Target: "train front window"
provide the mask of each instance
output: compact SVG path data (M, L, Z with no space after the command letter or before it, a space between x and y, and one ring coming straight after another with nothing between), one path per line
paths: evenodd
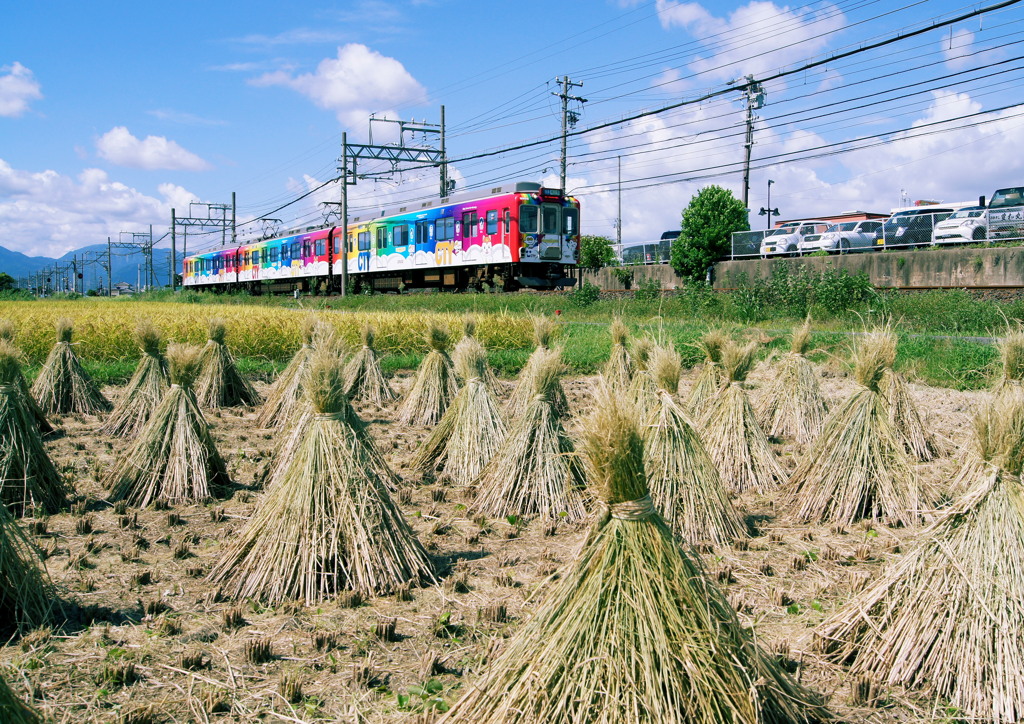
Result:
M549 205L542 206L542 214L541 218L542 224L542 233L554 235L561 233L559 220L560 215L558 207Z
M575 236L578 232L578 209L574 208L564 208L562 212L563 234L570 236Z
M521 233L525 233L530 234L537 233L538 229L538 207L534 206L528 206L524 205L520 209L519 229Z

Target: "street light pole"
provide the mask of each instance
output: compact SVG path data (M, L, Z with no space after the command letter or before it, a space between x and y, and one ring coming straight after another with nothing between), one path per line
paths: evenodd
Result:
M778 208L772 208L770 204L770 195L771 185L775 182L769 178L768 183L768 198L767 200L768 204L767 208L763 207L759 210L758 215L767 215L767 229L771 231L771 219L772 215L778 216L779 212Z

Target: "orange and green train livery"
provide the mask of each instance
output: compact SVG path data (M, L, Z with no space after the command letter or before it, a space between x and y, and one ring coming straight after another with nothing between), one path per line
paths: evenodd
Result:
M455 289L480 288L485 283L509 290L525 287L549 289L573 284L572 271L578 260L580 211L578 201L558 190L524 182L492 189L489 195L444 199L385 211L373 218L359 217L349 219L347 245L342 253L343 227L308 228L304 231L186 257L183 264L183 286L196 289L226 288L276 291L334 289L340 285L343 263L356 290L383 291L424 287Z

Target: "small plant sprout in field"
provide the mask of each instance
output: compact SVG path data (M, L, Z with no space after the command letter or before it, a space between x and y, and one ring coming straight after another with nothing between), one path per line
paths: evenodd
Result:
M598 721L610 724L644 721L670 721L691 724L720 724L725 721L776 724L820 722L828 718L817 697L796 682L740 623L725 597L681 548L648 497L642 440L633 408L619 391L599 390L593 411L585 423L581 447L589 478L603 506L577 559L551 587L529 621L519 628L440 722L578 724Z
M49 414L77 413L84 414L97 414L111 409L111 405L83 368L72 347L73 325L68 318L60 318L56 324L57 339L31 389L33 395L44 413Z

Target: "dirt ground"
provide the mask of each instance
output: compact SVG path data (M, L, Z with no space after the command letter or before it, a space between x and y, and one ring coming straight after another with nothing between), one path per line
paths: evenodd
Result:
M390 597L353 603L348 596L313 608L290 604L272 609L247 601L226 601L204 576L259 503L261 492L251 484L272 443L272 435L255 427L253 409L209 414L215 438L238 487L228 499L170 510L118 510L107 501L98 480L125 444L96 434L97 418L71 415L58 420L63 433L48 440L49 452L78 492L71 512L52 516L32 531L73 621L61 629L37 631L7 643L0 652L5 678L54 722L432 721L433 696L452 704L475 669L514 632L554 579L571 563L590 523L551 526L536 520L522 528L501 520L472 520L466 510L471 491L424 482L406 466L427 431L396 426L393 410L360 409L378 444L405 483L398 497L404 513L444 573L438 586L413 589L408 601ZM758 534L747 543L699 552L710 575L717 580L761 644L776 653L804 683L824 693L835 713L849 722L944 722L943 707L906 691L885 689L871 706L852 706L851 683L842 668L823 661L811 650L812 628L909 544L921 530L859 525L847 529L793 524L787 520L785 489L763 496L748 494L734 501L757 525ZM937 461L916 466L922 480L939 491L951 477L970 432L970 415L981 394L912 386L912 394L947 450ZM819 367L824 392L834 404L855 388L839 367ZM592 377L565 380L574 413L586 409ZM246 648L254 639L270 643L270 660L253 664ZM775 446L784 465L792 472L802 451L784 442ZM753 374L747 388L755 399L769 372L763 368ZM419 695L414 687L430 680L440 683L440 692ZM382 619L394 619L394 635L380 637ZM407 372L394 381L400 390L410 384Z

